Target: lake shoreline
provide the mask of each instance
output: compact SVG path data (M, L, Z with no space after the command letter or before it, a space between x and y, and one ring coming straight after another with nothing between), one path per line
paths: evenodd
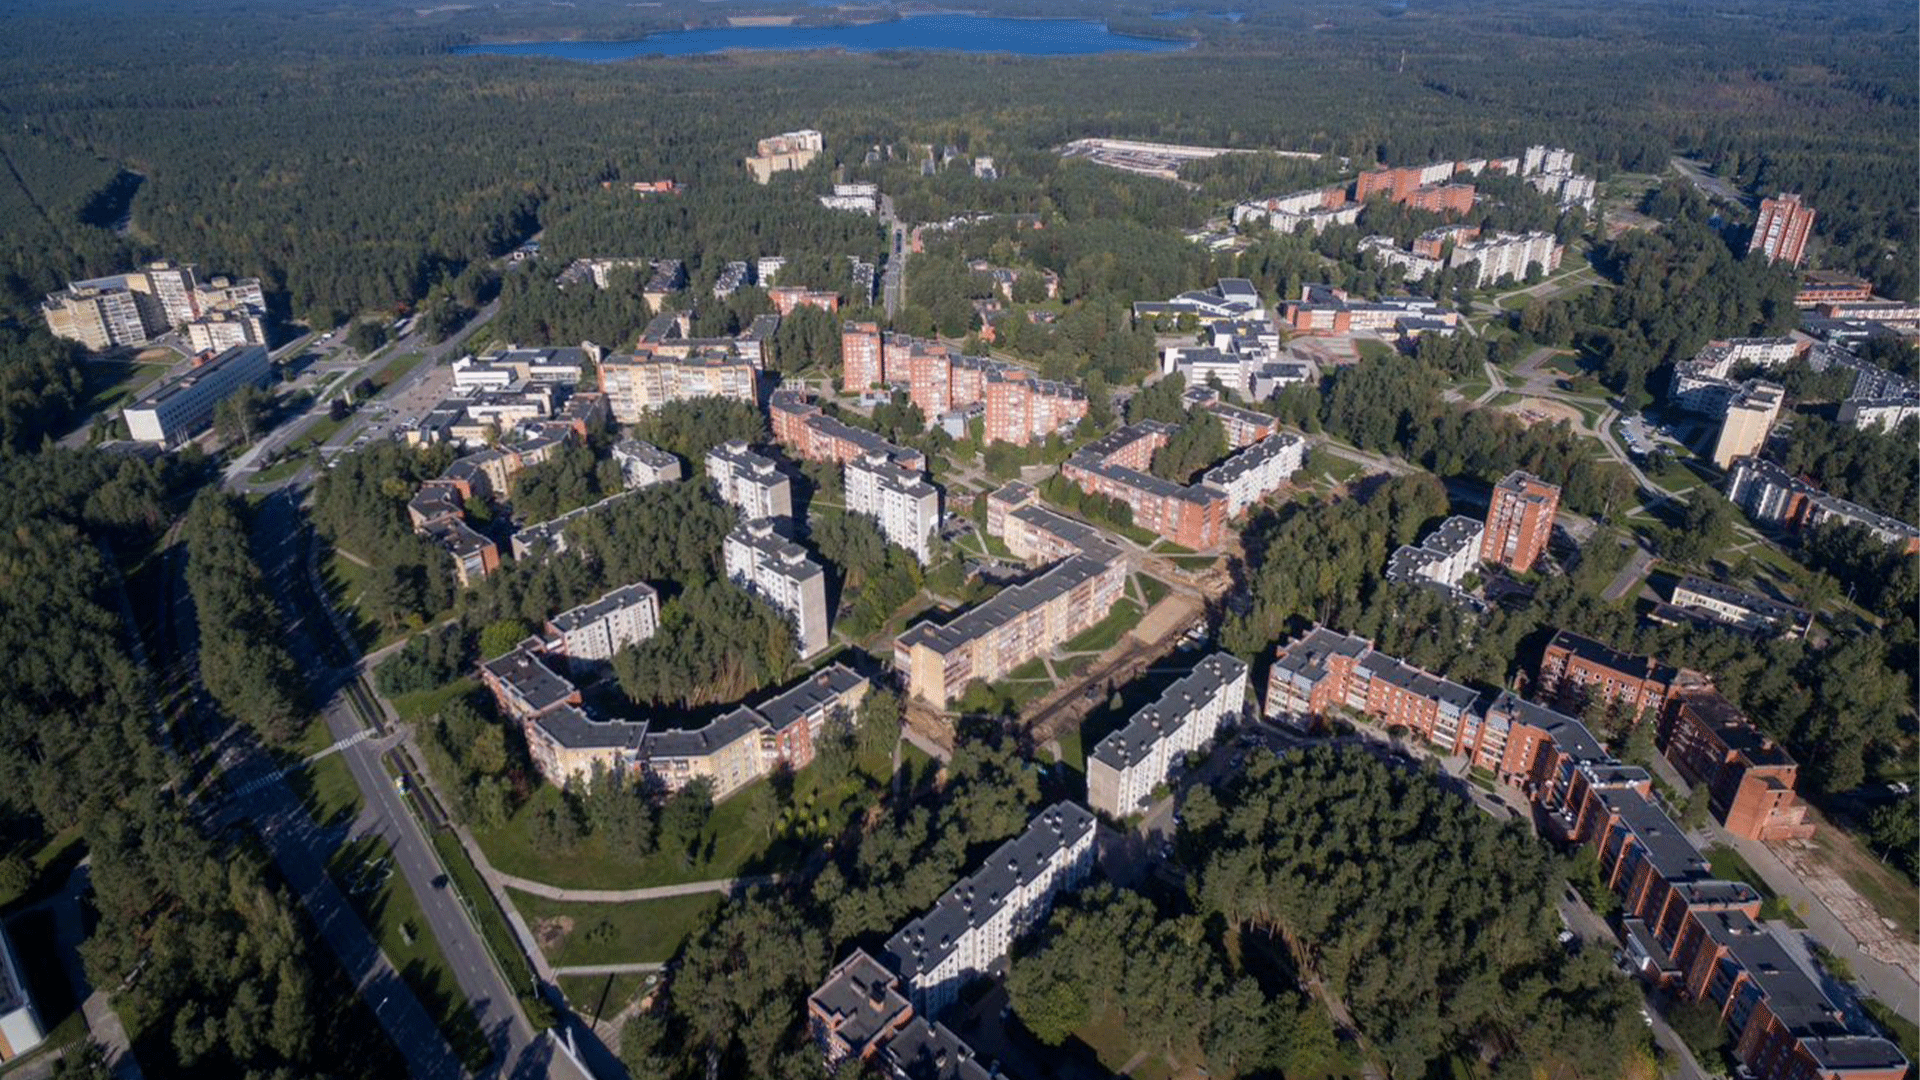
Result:
M565 39L475 42L450 47L448 55L536 56L590 63L606 63L649 57L715 56L738 52L842 51L852 53L935 51L995 55L1064 56L1169 52L1193 48L1195 40L1113 31L1105 20L1019 16L991 16L962 12L917 12L867 20L817 24L739 25L658 31L633 40Z

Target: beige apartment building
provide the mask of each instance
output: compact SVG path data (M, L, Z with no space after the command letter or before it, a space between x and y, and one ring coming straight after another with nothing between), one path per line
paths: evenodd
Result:
M823 136L818 130L804 129L758 140L755 155L744 159L744 164L757 183L766 185L774 173L803 170L811 164L823 149Z
M1781 385L1753 379L1746 384L1729 400L1712 456L1715 466L1724 470L1730 468L1736 458L1759 454L1783 405L1785 391Z
M1076 554L1031 581L1010 587L941 626L923 621L897 637L894 648L894 665L906 680L910 694L943 709L975 679L988 683L1098 623L1120 598L1127 574L1121 561Z

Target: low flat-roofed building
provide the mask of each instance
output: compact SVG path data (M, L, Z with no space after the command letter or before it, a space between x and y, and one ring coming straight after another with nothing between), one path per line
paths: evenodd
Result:
M211 424L217 405L246 386L262 387L272 375L271 359L264 345L241 345L215 355L200 354L184 373L165 378L142 392L122 411L131 439L173 448Z
M1759 594L1688 574L1675 582L1667 603L1656 605L1652 617L1655 621L1672 624L1683 620L1726 627L1757 635L1803 637L1811 626L1812 614L1808 610Z
M1189 673L1166 688L1156 700L1136 712L1127 723L1101 740L1087 760L1088 803L1094 810L1119 820L1144 809L1155 789L1168 780L1173 765L1186 754L1209 746L1221 724L1238 720L1246 699L1248 669L1245 663L1222 651L1205 658Z

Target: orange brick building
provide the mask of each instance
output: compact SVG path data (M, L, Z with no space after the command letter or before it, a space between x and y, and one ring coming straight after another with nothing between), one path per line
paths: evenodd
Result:
M1228 496L1221 490L1200 484L1182 485L1148 473L1154 451L1165 445L1174 428L1159 422L1147 421L1123 427L1078 450L1061 466L1061 475L1087 492L1126 502L1131 511L1134 523L1182 546L1196 549L1215 548L1225 536Z
M843 324L841 348L843 368L842 385L848 392L857 392L883 381L882 354L882 334L877 324L869 322L863 323L848 322Z
M1644 714L1659 715L1681 674L1677 669L1648 658L1620 652L1599 642L1561 629L1550 639L1538 668L1534 695L1555 701L1563 708L1578 712L1594 702L1609 706L1619 701L1636 720Z
M1517 573L1527 573L1547 547L1561 491L1558 486L1546 483L1528 473L1516 470L1499 482L1493 490L1485 525L1482 554L1483 561L1505 566Z
M1657 742L1665 755L1691 782L1707 787L1710 811L1731 833L1750 839L1766 841L1808 838L1815 830L1796 794L1797 764L1785 749L1757 730L1738 710L1707 683L1697 682L1675 690L1661 716Z

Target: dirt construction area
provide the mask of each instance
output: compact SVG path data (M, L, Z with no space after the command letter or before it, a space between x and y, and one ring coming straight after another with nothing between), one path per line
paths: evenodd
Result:
M1564 421L1576 429L1583 428L1585 417L1577 410L1563 403L1539 397L1527 397L1502 407L1506 411L1511 413L1529 426L1542 422L1550 423Z
M1920 971L1920 944L1899 926L1892 923L1847 878L1853 875L1891 874L1885 867L1875 864L1850 844L1832 843L1830 837L1817 836L1809 841L1799 840L1768 844L1769 848L1841 922L1867 955L1910 972ZM1822 831L1837 828L1827 823Z

